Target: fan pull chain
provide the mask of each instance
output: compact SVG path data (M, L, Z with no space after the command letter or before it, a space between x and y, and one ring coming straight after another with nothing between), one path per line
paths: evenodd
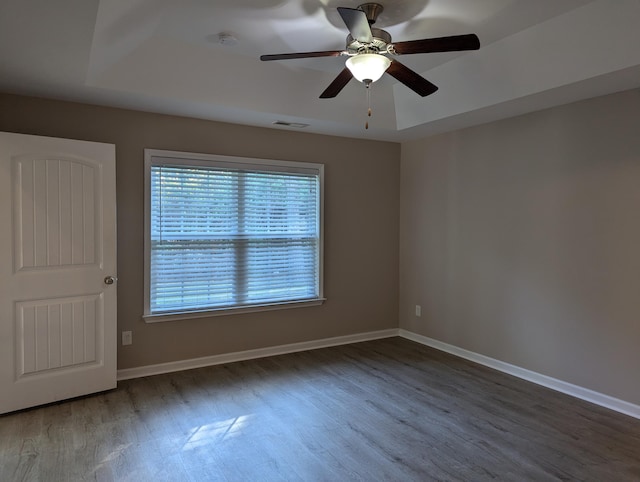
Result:
M372 113L371 104L371 92L370 88L371 82L367 83L366 83L367 103L368 108L367 115L369 117L371 117ZM365 129L366 129L370 128L369 127L368 119L365 124Z

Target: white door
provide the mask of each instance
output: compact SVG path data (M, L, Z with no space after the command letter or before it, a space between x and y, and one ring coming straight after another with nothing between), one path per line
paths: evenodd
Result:
M115 145L0 132L0 414L11 411L114 388L116 384L116 286L109 277L116 278Z

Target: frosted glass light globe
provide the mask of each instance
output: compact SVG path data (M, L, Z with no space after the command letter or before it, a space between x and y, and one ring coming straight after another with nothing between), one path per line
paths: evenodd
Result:
M374 82L380 79L392 62L385 56L380 54L358 54L347 59L346 65L356 79L361 82L368 81Z

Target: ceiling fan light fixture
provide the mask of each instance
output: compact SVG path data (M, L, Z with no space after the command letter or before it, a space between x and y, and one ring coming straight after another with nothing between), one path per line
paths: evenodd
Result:
M389 67L391 65L391 61L382 54L358 54L347 59L346 63L346 67L350 70L352 74L358 81L363 82L367 81L372 82L379 80L380 78Z

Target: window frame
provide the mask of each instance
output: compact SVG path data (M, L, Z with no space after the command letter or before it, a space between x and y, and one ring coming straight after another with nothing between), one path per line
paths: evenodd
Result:
M240 313L247 313L321 305L325 301L324 292L324 164L303 162L240 157L144 148L144 296L143 319L148 323L226 315ZM167 313L151 313L151 167L159 165L206 167L221 167L225 168L297 173L308 173L317 175L319 180L318 198L319 218L318 277L318 297L310 299L264 303L242 306L237 306L178 311Z

